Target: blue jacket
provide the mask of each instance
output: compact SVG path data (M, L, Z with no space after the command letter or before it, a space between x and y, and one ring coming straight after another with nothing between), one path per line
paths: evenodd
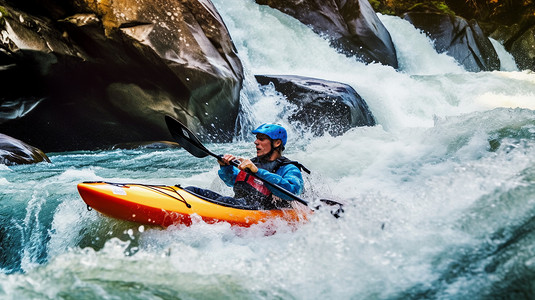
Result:
M275 184L297 195L302 193L304 184L301 172L298 167L292 164L284 164L274 174L264 169L259 168L257 173L254 174L262 179L266 180L267 182ZM226 165L220 168L218 174L227 186L233 187L237 176L240 171L237 167ZM271 188L267 185L268 189L272 192L272 194L285 200L294 200L285 194Z

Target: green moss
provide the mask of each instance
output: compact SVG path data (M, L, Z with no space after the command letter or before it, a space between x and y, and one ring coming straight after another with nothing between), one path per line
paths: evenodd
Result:
M393 10L384 3L384 1L380 0L369 0L369 2L374 10L379 13L387 15L393 15L395 14Z
M11 16L9 12L5 7L1 6L0 7L0 12L1 16L0 17L2 18L6 17L10 17Z
M432 2L421 3L417 3L409 8L405 11L425 11L438 12L446 14L455 14L448 6L447 4L441 1L430 1Z
M376 12L384 14L393 15L401 15L406 12L413 11L426 11L439 12L449 14L455 14L449 7L444 0L429 1L415 0L405 0L401 1L397 0L369 0L370 3Z
M7 9L5 7L1 6L0 7L0 25L4 25L6 16L7 17L11 17L11 15Z
M454 11L450 9L450 8L445 2L441 1L432 1L438 10L442 12L447 14L454 15L455 13Z

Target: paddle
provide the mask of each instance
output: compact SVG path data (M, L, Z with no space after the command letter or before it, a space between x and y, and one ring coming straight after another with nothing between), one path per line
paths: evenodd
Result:
M207 149L200 141L195 134L184 125L177 120L170 116L166 115L165 117L165 121L172 136L186 151L198 158L203 158L207 156L212 156L222 162L222 156L214 153ZM251 172L247 172L251 175L282 193L303 204L309 206L308 202L302 199L293 193L275 184L269 182L257 176ZM332 214L339 218L339 214L343 212L342 204L332 200L322 199L319 200L329 205L339 205L338 210ZM241 163L235 160L231 162L232 165L237 167Z

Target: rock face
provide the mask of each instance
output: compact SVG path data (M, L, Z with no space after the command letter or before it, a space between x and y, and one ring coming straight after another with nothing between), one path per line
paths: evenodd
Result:
M367 0L255 0L259 4L268 5L289 15L310 26L316 33L328 36L331 40L332 45L349 56L355 56L367 63L377 62L397 68L398 64L396 52L390 35Z
M528 69L534 71L535 69L535 25L528 28L518 37L505 44L511 50L509 50L514 57L518 67L523 70Z
M466 1L462 0L444 0L458 15L468 19L476 19L488 35L502 43L507 51L514 57L519 69L524 70L528 69L535 70L535 1L499 1L477 0Z
M463 18L440 13L428 12L407 12L402 17L406 20L412 23L415 27L424 31L431 39L435 41L435 49L440 53L445 52L454 58L468 71L476 72L481 71L491 71L500 69L500 62L497 54L492 44L488 38L480 28L476 21L468 21Z
M0 134L0 164L10 165L23 164L29 164L41 162L45 161L50 162L49 158L44 154L41 150L27 144L19 140L3 134Z
M59 151L96 148L126 142L171 139L164 122L163 114L169 114L184 122L202 137L219 141L230 140L238 111L240 90L243 78L242 66L226 27L211 2L204 0L118 0L114 1L80 0L71 2L41 1L0 1L0 78L3 88L0 98L0 132L18 137L47 151Z
M342 83L318 79L299 76L281 75L256 75L257 82L262 85L273 84L276 90L286 96L289 102L294 104L299 108L289 117L289 121L305 127L304 130L309 130L316 135L321 135L327 132L333 136L337 136L341 135L352 127L361 126L371 126L375 125L375 120L365 101L360 96L351 86Z

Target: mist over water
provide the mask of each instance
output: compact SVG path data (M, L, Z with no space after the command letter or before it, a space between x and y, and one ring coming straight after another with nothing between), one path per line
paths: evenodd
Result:
M319 211L296 231L280 225L277 234L266 236L263 224L247 229L232 228L227 224L208 225L200 221L190 227L174 226L164 229L110 219L88 210L76 191L77 182L97 180L206 187L229 195L233 194L217 177L217 163L212 158L196 159L183 150L124 150L48 153L52 163L23 166L0 166L0 298L13 299L73 298L132 299L166 298L242 299L419 299L525 298L533 293L534 272L535 150L535 74L520 72L505 63L501 71L469 73L448 56L436 53L427 37L400 18L378 15L393 37L400 63L400 70L376 64L366 65L340 54L308 28L282 13L249 1L213 1L227 25L245 67L246 81L242 96L241 130L234 144L206 144L214 153L232 153L248 157L255 155L249 130L262 122L279 122L288 127L290 136L285 155L299 161L312 170L306 181L305 199L329 198L346 203L345 215L337 220L327 211ZM340 81L351 85L367 102L379 125L355 128L338 137L316 137L289 124L286 118L293 107L272 88L259 88L254 79L255 74L290 74ZM502 62L511 57L500 48Z

